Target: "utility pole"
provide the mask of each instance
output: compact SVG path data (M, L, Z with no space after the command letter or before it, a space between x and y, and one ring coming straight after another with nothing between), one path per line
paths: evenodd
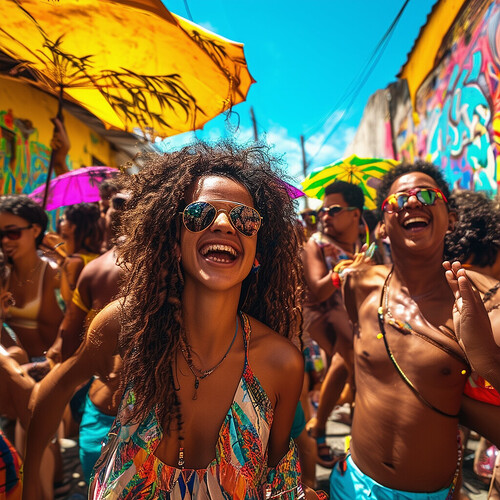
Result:
M304 137L302 134L300 137L302 154L303 166L303 173L305 179L307 175L307 163L305 149L305 142ZM305 206L305 208L308 208L308 204L307 197L306 196L304 200Z
M254 137L254 141L257 142L258 142L258 132L257 125L254 113L253 106L251 106L250 109L250 114L253 125Z

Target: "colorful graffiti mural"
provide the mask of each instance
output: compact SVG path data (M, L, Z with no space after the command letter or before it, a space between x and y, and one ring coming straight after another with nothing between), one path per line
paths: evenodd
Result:
M28 120L19 120L14 117L13 110L0 111L0 163L2 167L0 181L0 194L21 193L29 193L36 187L45 182L50 155L50 149L38 141L38 132Z
M496 192L498 188L500 157L500 90L499 86L500 64L500 4L495 1L476 0L469 3L455 21L453 29L443 42L440 52L440 61L423 83L416 94L416 110L398 129L396 141L399 157L410 161L417 157L428 160L442 167L446 177L451 186Z

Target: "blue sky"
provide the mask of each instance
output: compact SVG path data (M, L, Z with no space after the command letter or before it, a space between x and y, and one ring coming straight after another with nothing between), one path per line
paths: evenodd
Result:
M350 109L346 109L347 102L339 100L355 79L359 78L374 49L403 5L405 0L313 0L306 2L275 0L254 0L245 2L234 0L186 0L194 22L229 39L244 43L247 62L251 73L257 82L251 87L246 101L234 107L240 118L240 126L236 134L237 140L244 142L254 138L249 107L254 109L260 138L274 145L275 152L283 156L288 172L298 182L303 179L300 135L304 134L306 153L310 170L341 158L347 145L351 142L369 96L377 90L385 87L395 79L436 0L410 0L381 58ZM222 116L210 121L203 130L195 132L198 138L212 140L233 135ZM170 11L188 19L184 0L162 0ZM163 146L168 150L193 140L193 133L188 133L165 140ZM325 142L326 137L342 113L344 117L337 131Z

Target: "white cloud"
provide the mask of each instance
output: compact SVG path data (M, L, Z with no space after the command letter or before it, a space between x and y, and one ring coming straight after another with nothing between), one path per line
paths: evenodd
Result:
M322 146L325 139L336 119L332 117L324 126L322 130L311 136L306 138L305 145L308 173L315 168L327 165L343 157L345 148L352 141L356 129L352 127L340 127L332 137ZM283 165L298 187L303 179L302 156L300 138L291 136L286 128L281 125L273 125L264 133L260 133L260 139L273 147L275 154L283 157ZM253 128L241 125L233 134L225 128L213 127L205 131L190 132L168 138L156 144L157 149L161 152L173 151L184 145L191 143L198 138L212 142L222 138L230 136L236 141L243 144L253 140Z
M330 121L325 124L322 130L311 136L305 138L305 142L306 160L308 164L308 172L315 168L327 165L343 157L345 148L352 141L356 129L352 127L340 127L332 137L323 145L322 145L332 126ZM288 173L299 182L303 179L303 164L301 146L299 137L290 136L287 129L281 125L271 126L265 137L268 143L273 145L278 153L285 154L284 159L286 161Z
M206 22L197 23L201 26L207 30L213 33L217 33L218 32L216 27L212 25L209 21L204 21Z

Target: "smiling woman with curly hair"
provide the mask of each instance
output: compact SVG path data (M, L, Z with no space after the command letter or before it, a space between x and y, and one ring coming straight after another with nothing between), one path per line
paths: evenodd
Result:
M98 369L117 348L123 356L122 386L125 391L119 412L95 470L89 498L206 499L233 498L296 498L302 494L296 450L290 440L290 431L302 383L303 363L300 352L290 341L301 329L300 305L302 276L294 206L267 146L238 147L226 141L212 146L200 143L166 155L150 158L141 173L126 179L124 188L132 192L121 221L128 238L119 251L119 261L128 271L122 291L124 302L114 301L91 323L87 340L73 359L63 364L63 373L56 382L59 396L79 379ZM44 394L35 411L49 410L47 392L39 390Z

